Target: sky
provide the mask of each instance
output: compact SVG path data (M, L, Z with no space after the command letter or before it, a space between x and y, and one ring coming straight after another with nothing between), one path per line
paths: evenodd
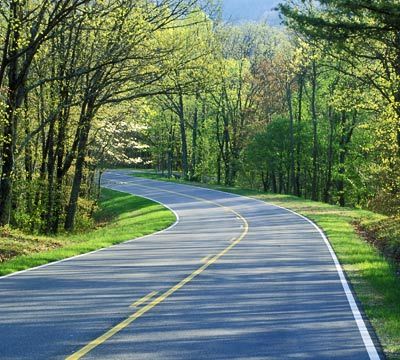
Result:
M261 21L266 20L272 25L276 25L280 22L278 13L272 10L283 0L222 0L223 8L223 15L224 19L230 21L234 22L253 21Z

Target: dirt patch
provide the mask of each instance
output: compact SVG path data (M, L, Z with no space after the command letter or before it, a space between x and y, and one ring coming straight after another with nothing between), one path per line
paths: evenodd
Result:
M18 252L13 250L3 249L0 248L0 263L11 259L14 257L18 256L19 254Z
M389 218L389 219L366 224L358 222L354 222L353 225L360 237L361 237L376 248L387 258L396 265L397 273L400 274L400 239L399 235L400 223L399 219Z
M7 228L0 228L0 263L7 261L19 256L56 249L64 245L62 240L50 237L39 237L26 235L21 232Z

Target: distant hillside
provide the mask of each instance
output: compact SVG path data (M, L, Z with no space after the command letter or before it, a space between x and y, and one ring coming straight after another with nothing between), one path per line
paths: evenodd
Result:
M267 20L271 24L278 25L280 21L278 12L273 10L282 0L222 0L223 8L223 16L225 20L234 22L249 21L258 21Z

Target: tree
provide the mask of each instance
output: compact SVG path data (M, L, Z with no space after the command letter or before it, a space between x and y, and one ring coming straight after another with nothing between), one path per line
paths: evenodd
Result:
M164 78L177 66L190 66L177 62L173 64L168 60L177 50L171 42L161 41L162 37L173 36L180 27L190 28L195 23L185 20L194 12L199 13L198 0L163 0L156 3L146 0L68 1L50 2L46 0L16 1L2 2L0 11L3 16L0 25L0 34L4 39L0 68L2 88L0 129L2 133L0 156L1 175L0 190L0 224L11 223L34 231L57 232L62 221L67 230L72 230L79 207L80 197L87 196L86 185L93 176L94 165L89 155L97 153L91 149L95 129L103 108L110 110L114 107L117 114L119 104L140 98L163 94L172 90L161 85ZM122 120L119 116L110 116L113 121Z
M0 75L0 88L6 87L5 116L3 129L2 162L0 184L0 226L9 223L11 213L13 174L15 163L17 129L21 110L27 94L26 84L34 57L38 52L42 45L55 35L58 25L88 1L84 0L48 1L36 1L28 2L20 0L10 0L1 3L0 14L8 21L3 31L2 36L4 45L1 52Z
M400 204L399 188L400 178L400 43L400 6L398 1L335 0L319 0L320 6L315 6L313 1L295 1L287 2L279 7L285 17L285 23L298 32L320 43L331 56L350 65L336 70L351 76L376 92L376 96L381 98L384 106L384 112L381 108L380 124L382 128L388 129L384 132L376 131L377 145L376 151L384 151L386 167L381 165L382 191L388 197L397 197ZM349 72L349 68L358 70Z
M179 125L181 152L181 159L182 175L184 179L194 178L194 164L195 166L198 126L198 104L201 94L210 90L212 86L210 80L214 71L212 68L213 60L213 43L212 24L205 14L200 12L192 15L185 20L186 25L195 24L191 27L186 26L173 30L173 35L170 34L165 40L171 44L168 45L178 50L172 54L168 61L174 69L164 78L164 87L171 90L166 91L165 95L158 99L164 109L167 109L177 117ZM189 143L187 134L189 126L192 128L192 160L190 165ZM189 121L190 106L188 104L193 106L192 120L191 125Z

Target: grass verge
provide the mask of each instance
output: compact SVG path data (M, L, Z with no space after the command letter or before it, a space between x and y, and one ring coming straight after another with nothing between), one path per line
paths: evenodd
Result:
M239 188L186 182L179 180L171 180L176 182L210 188L256 198L263 201L291 209L309 218L318 224L324 231L328 237L349 279L366 315L375 330L387 358L391 360L400 360L400 279L397 266L394 262L384 256L381 251L382 247L378 245L378 249L366 240L358 229L375 229L377 241L389 243L393 245L398 239L400 225L389 218L369 211L349 208L343 208L319 202L315 202L292 196L261 193L257 191ZM156 174L140 173L135 172L131 175L161 180L170 181ZM392 223L391 231L383 224Z
M96 214L97 227L89 232L52 237L27 235L17 231L3 228L0 232L0 275L4 275L85 253L156 232L169 226L175 221L175 217L171 211L156 203L149 200L124 193L107 189L102 189L100 209Z

